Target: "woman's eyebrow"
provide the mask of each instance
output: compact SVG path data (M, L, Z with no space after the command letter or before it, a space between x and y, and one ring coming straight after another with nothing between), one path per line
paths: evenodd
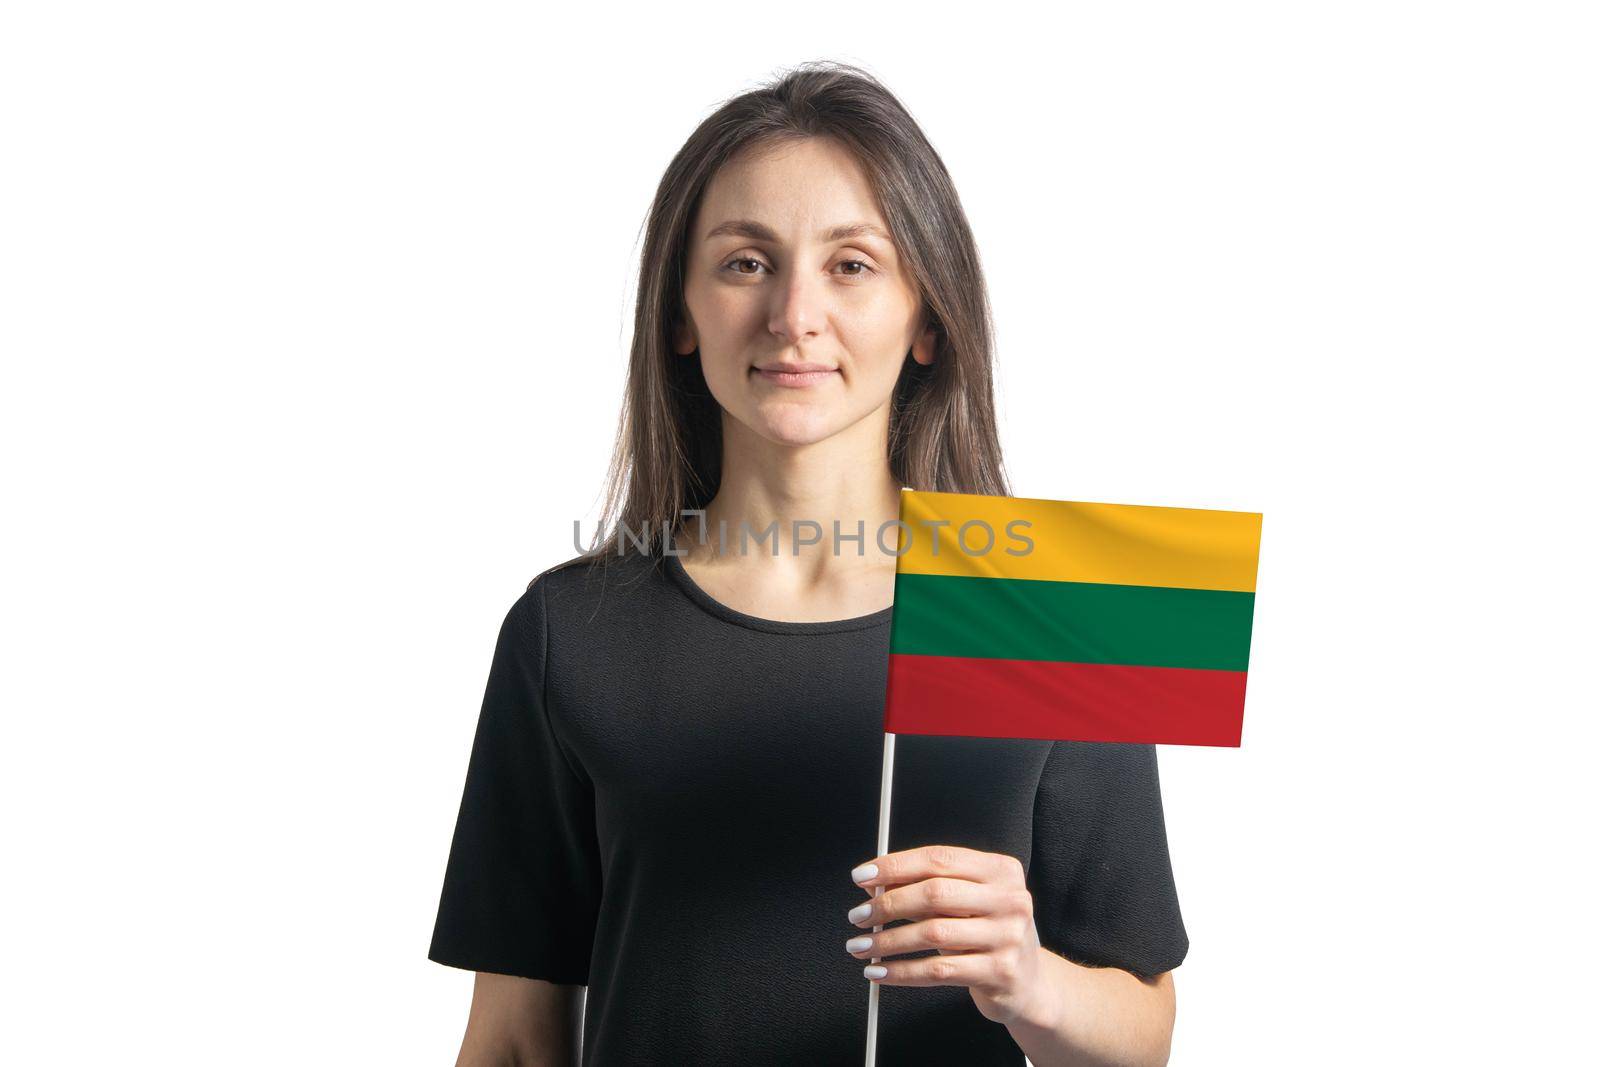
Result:
M775 243L779 240L777 234L770 228L761 223L751 220L738 219L726 221L711 229L706 235L706 241L724 234ZM892 238L880 227L872 223L859 222L839 225L818 234L818 240L825 243L862 236L874 236L892 244Z

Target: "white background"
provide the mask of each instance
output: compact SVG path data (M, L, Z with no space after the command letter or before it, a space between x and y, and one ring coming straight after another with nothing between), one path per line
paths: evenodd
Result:
M0 28L0 306L4 466L3 647L7 1063L450 1063L456 1054L472 979L424 959L478 707L500 618L534 573L572 555L572 519L591 527L617 418L643 215L665 163L716 102L808 57L864 64L907 103L951 168L978 238L996 312L1003 437L1017 495L1263 511L1265 519L1244 748L1161 750L1170 839L1192 951L1179 973L1174 1064L1565 1063L1593 1057L1582 1015L1594 1005L1594 401L1600 237L1596 30L1582 4L1101 5L1064 10L910 4L534 13L532 5L284 3L7 4Z

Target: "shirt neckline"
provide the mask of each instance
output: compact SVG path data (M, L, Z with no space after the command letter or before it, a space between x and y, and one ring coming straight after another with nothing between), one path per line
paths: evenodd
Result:
M866 615L836 620L814 621L793 621L768 619L741 612L715 599L697 584L688 573L678 555L662 553L662 557L669 573L683 592L699 606L710 614L733 624L759 631L782 634L825 634L863 630L890 623L894 605Z

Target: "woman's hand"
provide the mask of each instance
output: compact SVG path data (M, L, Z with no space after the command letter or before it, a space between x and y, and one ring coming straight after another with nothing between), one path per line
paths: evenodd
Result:
M1054 986L1045 970L1024 868L1016 857L955 846L932 845L876 857L852 871L852 878L865 889L882 893L851 911L846 920L869 931L848 940L845 951L860 959L879 958L880 971L868 966L865 976L882 984L916 986L965 985L983 1016L1006 1025L1020 1021L1049 1025L1053 1017L1048 1007ZM935 948L941 955L893 962L882 957ZM870 927L903 918L912 922L872 933Z

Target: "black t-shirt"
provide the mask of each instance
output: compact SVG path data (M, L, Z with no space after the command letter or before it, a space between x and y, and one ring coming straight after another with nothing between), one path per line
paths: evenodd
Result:
M849 870L876 855L890 609L851 619L807 624L760 619L727 607L696 586L677 558L634 554L594 567L572 561L542 573L510 608L499 633L472 749L428 958L452 966L588 986L582 1064L850 1064L864 1057L869 984L843 942L862 932L844 914L870 895L851 881ZM1026 865L1040 943L1068 959L1150 975L1177 967L1188 947L1172 877L1152 746L897 734L889 850L944 843L1016 856ZM880 987L879 1064L1023 1064L1023 1055L1004 1026L983 1017L965 986Z

